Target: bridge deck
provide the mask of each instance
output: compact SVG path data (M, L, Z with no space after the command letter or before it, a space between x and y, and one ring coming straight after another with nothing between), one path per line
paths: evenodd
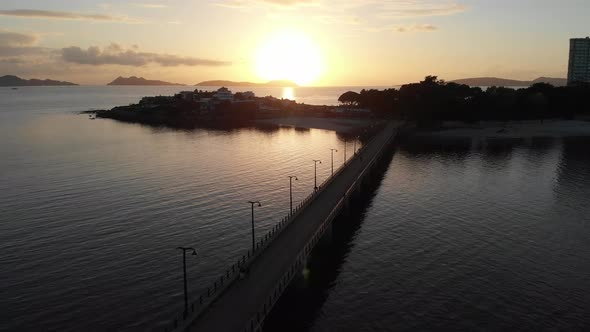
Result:
M334 207L355 181L360 173L390 140L395 130L395 125L389 124L379 133L375 137L361 152L362 158L354 158L349 163L333 181L326 185L309 206L303 210L291 224L259 255L251 265L245 279L237 280L222 294L210 306L198 319L188 326L188 331L213 331L218 332L243 331L251 319L262 306L283 275L291 266L299 253L323 221L327 218Z

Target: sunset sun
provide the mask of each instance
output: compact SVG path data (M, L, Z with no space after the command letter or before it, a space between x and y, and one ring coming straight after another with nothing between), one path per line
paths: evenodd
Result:
M299 85L307 85L316 81L322 73L321 55L317 46L305 35L297 32L286 31L275 35L263 44L256 56L256 72L259 77L264 80L289 80L294 82Z

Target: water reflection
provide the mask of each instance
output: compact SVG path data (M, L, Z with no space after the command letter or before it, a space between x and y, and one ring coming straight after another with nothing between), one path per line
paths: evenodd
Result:
M282 97L283 99L296 100L295 93L295 89L292 87L284 87L282 91Z
M479 330L484 325L487 330L584 330L590 323L586 308L590 306L590 299L584 295L590 291L590 261L586 258L590 248L588 239L590 180L590 139L524 139L473 143L461 142L452 148L435 141L404 144L395 158L351 243L354 249L346 253L334 280L329 281L320 309L308 309L315 306L312 299L290 308L290 315L304 320L314 312L313 322L298 325L302 330L321 331L402 331Z
M554 189L557 200L560 206L571 207L575 209L576 213L576 221L581 222L590 223L590 215L586 214L585 210L577 207L583 207L588 205L590 194L590 186L587 181L590 177L590 152L589 154L590 139L584 138L565 138L563 141L563 146L557 172L557 178Z

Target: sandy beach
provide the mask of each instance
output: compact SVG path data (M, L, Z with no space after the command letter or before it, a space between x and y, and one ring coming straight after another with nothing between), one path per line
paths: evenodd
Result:
M536 121L487 122L483 122L472 125L458 122L445 122L442 129L431 131L420 131L416 132L416 136L423 136L447 138L517 138L540 137L569 137L590 136L590 121L566 120L547 120L542 122Z
M279 118L260 119L255 122L262 125L272 125L286 127L331 130L341 133L352 133L370 125L374 122L369 119L353 119L331 118L307 117L283 117Z

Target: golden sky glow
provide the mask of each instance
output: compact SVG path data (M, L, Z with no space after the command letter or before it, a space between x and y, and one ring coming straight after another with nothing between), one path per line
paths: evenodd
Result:
M98 0L77 1L1 0L0 5L0 75L12 74L27 78L52 78L84 84L105 84L119 76L137 76L188 84L217 79L258 82L286 78L302 85L338 86L388 86L418 81L430 73L448 80L467 77L492 76L519 79L533 79L540 76L566 77L569 39L588 35L589 0L362 0L164 0L106 2Z

